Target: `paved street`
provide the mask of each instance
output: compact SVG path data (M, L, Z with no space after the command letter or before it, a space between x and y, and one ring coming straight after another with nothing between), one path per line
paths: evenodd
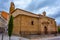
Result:
M36 39L30 39L33 40L60 40L60 35L59 37L55 37L49 38L43 38L41 39L42 38Z
M54 36L56 37L51 37L39 38L35 39L37 38L33 39L30 40L60 40L60 36Z
M53 39L47 39L50 40L60 40L60 35L59 37L51 38Z
M49 40L60 40L60 36L56 37L48 39Z
M16 36L12 36L11 39L12 40L60 40L60 36L50 37L41 38L29 39ZM2 40L9 40L9 37L6 35L5 34L3 38L5 38ZM0 33L0 40L1 40L2 35Z
M20 37L18 36L11 36L11 40L21 40L19 39L24 40L28 40L30 39ZM3 38L3 40L9 40L9 39L8 35L4 35ZM1 40L2 36L0 33L0 40Z

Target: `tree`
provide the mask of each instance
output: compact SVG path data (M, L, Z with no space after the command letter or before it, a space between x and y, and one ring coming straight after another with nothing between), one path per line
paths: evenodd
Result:
M8 25L8 32L9 40L11 40L11 37L13 29L13 16L11 14L10 19Z
M58 28L58 32L60 33L60 28Z

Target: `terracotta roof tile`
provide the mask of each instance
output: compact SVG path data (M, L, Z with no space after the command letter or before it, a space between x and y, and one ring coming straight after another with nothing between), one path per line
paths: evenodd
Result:
M9 15L7 12L3 11L2 12L1 14L3 18L7 20Z

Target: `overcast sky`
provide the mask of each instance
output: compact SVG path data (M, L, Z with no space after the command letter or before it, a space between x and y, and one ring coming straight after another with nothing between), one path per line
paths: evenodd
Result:
M60 25L60 20L59 22L60 18L60 0L4 0L0 0L0 11L4 10L4 11L8 12L9 11L10 3L11 1L14 2L16 8L18 8L26 10L32 12L36 14L40 14L44 11L46 11L46 15L55 19L58 25L59 23Z

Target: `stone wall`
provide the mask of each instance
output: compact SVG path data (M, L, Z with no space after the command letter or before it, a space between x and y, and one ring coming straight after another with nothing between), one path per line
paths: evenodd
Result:
M14 18L14 22L12 23L14 23L13 30L13 34L19 34L20 30L20 16L16 16L18 17Z
M18 34L19 36L20 34L38 34L39 33L40 34L41 33L41 34L45 34L45 26L47 30L47 33L52 33L52 32L55 32L57 29L55 20L45 16L40 16L40 17L36 15L34 15L27 12L24 12L24 11L19 11L19 10L16 11L13 13L13 16L14 16L14 28L13 28L13 34ZM34 16L36 16L34 17ZM24 14L25 13L25 14ZM27 14L26 13L27 13ZM26 14L26 15L25 15ZM29 16L30 15L30 16Z

